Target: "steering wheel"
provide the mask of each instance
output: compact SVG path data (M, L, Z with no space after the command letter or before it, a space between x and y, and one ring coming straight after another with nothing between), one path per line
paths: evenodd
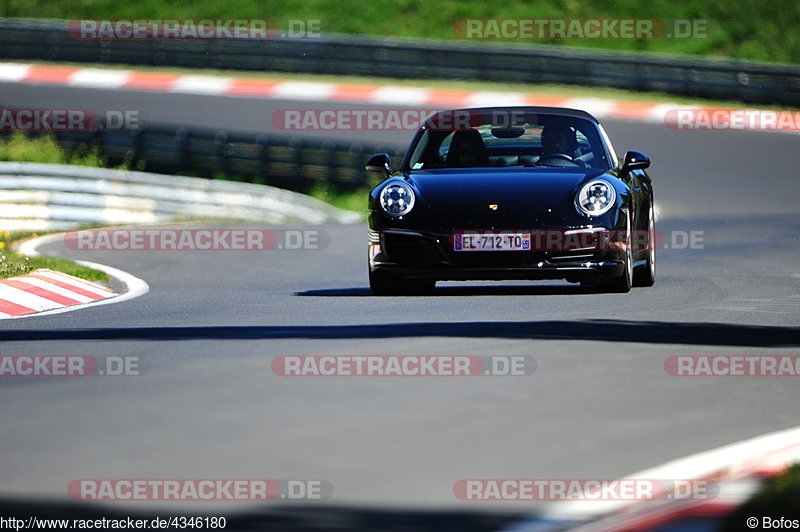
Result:
M544 155L535 163L535 166L547 166L570 167L572 166L579 167L581 166L570 156L563 153L554 153L550 154ZM543 161L551 161L563 164L542 164Z

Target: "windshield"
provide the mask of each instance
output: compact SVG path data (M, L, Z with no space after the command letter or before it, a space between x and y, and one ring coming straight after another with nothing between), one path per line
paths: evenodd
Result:
M597 129L597 125L589 120L571 116L547 115L538 115L513 111L494 111L488 113L477 114L471 113L466 117L437 115L428 122L413 148L408 163L408 169L415 170L442 168L486 167L560 167L608 169L612 166Z

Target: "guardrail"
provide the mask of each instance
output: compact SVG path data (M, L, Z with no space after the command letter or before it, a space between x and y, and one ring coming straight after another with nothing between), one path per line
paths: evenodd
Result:
M192 219L216 219L279 224L292 222L316 224L327 222L351 223L360 220L360 214L335 208L305 195L273 187L227 181L66 165L7 162L0 162L0 230L42 230L74 228L86 224L140 224Z
M389 153L393 159L393 167L398 165L405 151L395 146L382 146L283 136L272 136L207 129L154 125L133 129L117 130L105 129L101 123L98 128L88 131L57 131L52 133L58 144L68 151L96 149L108 166L113 167L124 163L141 171L224 179L259 184L264 184L305 193L318 184L328 185L341 193L366 187L370 182L370 177L364 169L364 164L371 155L382 152ZM1 138L11 132L0 132Z
M83 40L69 34L66 21L15 19L2 19L0 23L0 57L5 59L61 61L178 67L272 71L407 78L462 79L538 84L550 83L619 88L640 91L657 91L697 97L794 106L800 105L800 66L658 54L585 50L556 46L387 38L346 35L326 35L320 38L293 39L289 38L235 40Z

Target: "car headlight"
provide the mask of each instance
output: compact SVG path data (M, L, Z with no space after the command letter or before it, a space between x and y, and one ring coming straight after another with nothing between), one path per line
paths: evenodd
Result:
M591 216L596 216L601 215L607 212L614 206L616 198L616 192L614 188L608 181L602 180L596 180L588 183L583 186L578 193L575 200L577 207L583 212Z
M379 197L379 202L382 209L386 214L395 217L400 217L409 213L413 208L415 201L415 195L412 188L404 182L395 181L386 185L382 190Z

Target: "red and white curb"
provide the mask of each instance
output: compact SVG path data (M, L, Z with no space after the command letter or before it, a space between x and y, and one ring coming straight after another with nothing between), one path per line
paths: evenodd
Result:
M7 279L0 280L0 319L12 319L61 313L99 305L122 302L143 295L150 290L146 282L124 271L108 266L86 261L75 261L82 265L99 270L120 281L125 287L124 291L118 294L102 285L59 272L46 269L36 270L28 274ZM47 242L63 239L63 234L52 234L28 240L19 247L21 253L30 256L38 255L37 247Z
M66 274L47 269L38 269L28 274L6 279L0 279L0 317L12 317L27 315L101 300L115 296L114 292L99 284L91 282Z
M566 524L573 523L572 532L598 532L643 531L678 518L695 515L724 515L742 504L758 489L761 478L779 475L792 465L800 462L800 426L766 434L681 458L630 475L621 480L631 479L698 480L718 483L720 491L718 496L710 499L669 499L669 494L661 494L662 498L654 501L582 501L555 503L549 505L537 516L506 528L503 532L541 532L565 529Z
M664 124L667 112L677 109L708 113L742 111L742 109L629 101L595 98L570 98L549 94L514 92L473 91L460 89L439 89L402 86L273 80L201 75L183 75L166 73L13 63L0 63L0 82L59 85L103 89L125 89L187 94L194 94L306 101L333 101L380 105L409 106L421 106L439 108L461 108L495 106L549 106L582 109L601 119L607 118L640 121ZM794 132L782 129L756 129L760 131L775 131Z

